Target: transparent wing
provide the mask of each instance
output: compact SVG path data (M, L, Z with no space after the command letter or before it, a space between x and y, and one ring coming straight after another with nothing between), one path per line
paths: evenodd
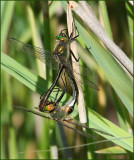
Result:
M42 62L49 66L50 66L51 63L53 67L53 69L58 70L59 61L55 60L57 59L56 55L52 54L54 53L47 50L43 50L45 49L37 47L27 44L26 44L14 38L9 37L8 39L11 44L15 45L15 46L18 50L22 51L21 53L29 54L31 56L35 57L41 61ZM79 73L74 69L73 69L72 65L69 60L65 58L65 57L61 55L60 58L60 63L61 63L66 67L66 71L69 75L70 76L74 79L74 72L78 75L76 79L75 77L75 80L80 89L82 89L82 84L81 80L80 73ZM89 86L97 90L99 90L99 89L96 84L95 84L84 76L85 77L81 76L83 77L82 80L84 81L84 85ZM73 62L71 62L76 64L74 65L78 65L77 62ZM86 68L83 69L85 70L84 73L86 70Z
M73 68L71 63L69 62L71 61L67 61L63 58L65 57L60 57L60 62L67 68L65 68L67 73L70 77L74 79L79 87L79 89L82 89L82 86L83 85L94 88L94 89L99 90L98 86L94 83L88 79L87 78L88 76L85 77L84 75L84 77L74 69ZM82 77L82 79L84 83L82 85L81 77ZM74 78L74 72L77 76ZM79 65L77 63L79 62L75 62L77 64L75 65Z
M78 133L89 138L94 138L89 134L87 133L74 128L69 126L70 125L65 124L64 122L60 120L52 119L49 115L48 113L48 116L46 116L39 112L26 108L19 106L13 106L13 108L20 109L24 111L30 112L34 114L42 117L47 119L51 119L56 121L66 127L73 130Z
M94 75L93 74L93 73L90 68L84 67L86 66L81 65L75 61L73 59L72 61L72 65L76 65L75 66L80 68L80 70L81 70L85 73L86 73L90 76ZM76 72L76 71L75 70L75 72ZM77 72L77 74L78 74L78 73ZM85 77L86 77L86 76L85 75Z
M73 120L70 116L71 121L64 120L71 124L78 126L83 127L87 129L101 133L106 135L114 137L114 136L106 132L102 131L98 129L92 128L87 127L87 126L82 124L74 119Z
M25 111L30 112L34 114L47 119L51 119L56 121L66 127L73 130L78 133L86 137L96 139L89 134L90 133L84 132L82 131L74 128L64 123L64 121L71 124L81 127L85 127L86 128L86 127L78 122L77 121L77 125L75 120L75 122L69 121L71 120L67 120L61 121L62 120L53 119L48 115L50 114L46 114L49 116L46 116L43 114L39 112L26 108L19 106L13 106L13 108L20 109ZM101 131L101 133L105 134L105 132ZM108 135L113 136L111 135L106 133L106 135ZM87 126L88 129L92 129L93 128L88 128ZM95 131L99 131L97 130L95 129ZM72 121L72 118L71 119Z
M57 121L57 122L70 129L71 129L80 134L83 136L86 136L84 137L95 139L95 138L88 133L77 129L70 126L66 124L62 121ZM67 120L66 122L68 122Z
M14 38L10 37L9 36L8 41L16 47L16 49L17 49L23 53L27 54L34 57L38 59L42 62L50 66L50 64L52 64L54 69L56 69L57 71L58 67L58 63L56 61L55 57L53 53L47 50L45 50L42 48L37 47L27 44L24 43Z

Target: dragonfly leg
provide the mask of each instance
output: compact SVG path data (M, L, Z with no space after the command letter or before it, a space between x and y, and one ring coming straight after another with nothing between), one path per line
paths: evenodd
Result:
M75 55L74 54L70 48L70 52L71 54L74 58L76 62L80 62L79 61L80 58L77 59Z
M54 101L56 101L58 95L60 90L59 88L54 88L58 90L55 97ZM54 92L55 92L55 91L54 90Z
M60 88L55 88L54 87L53 92L58 92L63 90L58 89ZM47 93L43 93L40 95L40 99L42 99L42 97ZM57 91L57 90L58 90L59 91Z
M59 103L63 97L67 90L67 88L65 88L62 93L61 95L56 102L57 103Z
M54 92L56 92L63 91L63 90L57 87L58 88L54 88L53 91Z
M67 29L64 29L60 31L62 32L61 33L65 30L67 31Z
M73 18L72 27L72 31L69 38L71 40L77 39L75 38L79 37L79 32L76 26L75 25L75 20ZM74 25L77 32L77 35L74 37L73 38L74 29Z
M40 99L42 99L42 98L45 94L46 93L42 93L40 96Z

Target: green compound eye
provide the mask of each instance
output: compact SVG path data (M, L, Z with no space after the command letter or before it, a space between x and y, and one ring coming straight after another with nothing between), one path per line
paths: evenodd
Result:
M56 39L60 40L60 39L63 37L59 35L55 37L57 38Z

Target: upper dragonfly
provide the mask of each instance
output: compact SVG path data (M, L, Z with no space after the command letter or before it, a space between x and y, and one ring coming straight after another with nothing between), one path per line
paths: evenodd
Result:
M61 31L59 35L56 36L56 41L57 39L58 43L53 52L51 52L47 50L27 44L24 43L14 38L9 37L8 39L12 44L16 46L16 48L23 51L22 53L25 53L33 56L40 60L41 62L45 63L50 66L51 63L54 69L58 70L59 66L59 64L62 64L65 68L66 72L73 78L74 78L74 73L78 75L78 76L75 77L75 80L80 89L82 88L82 85L79 73L74 69L73 70L72 64L75 63L75 65L79 65L78 64L79 59L77 59L70 48L70 44L79 36L79 32L75 37L72 37L73 33L73 30L70 36L69 37L67 33L67 29L65 29ZM83 76L84 85L86 85L96 89L97 90L99 90L97 86L86 77L88 76L84 77ZM70 55L74 56L73 57L73 60L71 61ZM86 68L82 69L85 70ZM86 70L85 74L87 72ZM63 32L65 32L66 30L66 33ZM78 30L77 31L78 33Z

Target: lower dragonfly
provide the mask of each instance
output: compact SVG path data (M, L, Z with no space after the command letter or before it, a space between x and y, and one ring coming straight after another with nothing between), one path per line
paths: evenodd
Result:
M77 103L78 94L78 90L77 85L73 78L68 75L71 86L73 90L73 98L62 107L62 110L56 109L55 105L58 106L56 105L60 102L67 90L67 83L65 78L65 81L63 79L61 73L62 75L63 70L65 70L64 66L62 64L60 67L56 78L52 85L45 94L44 93L42 97L41 95L41 100L38 108L37 109L42 112L50 111L51 115L52 118L57 119L64 119L64 117L65 117L73 112L76 101ZM48 99L50 96L50 95L53 91L59 78L61 77L59 76L61 76L64 86L64 90L63 90L61 95L58 99L57 101L56 101L58 94L59 91L57 92L54 102L50 101L48 101ZM55 110L54 111L54 112L51 111ZM65 75L63 76L65 77Z
M15 47L19 50L24 51L21 53L25 53L35 57L41 61L42 62L50 66L51 63L54 69L58 70L60 64L64 65L66 71L74 80L74 74L79 76L75 76L75 80L80 89L82 89L82 85L81 78L79 74L76 70L75 68L74 70L72 66L75 62L75 66L78 66L78 63L79 59L77 59L70 48L70 45L78 36L79 38L79 33L76 27L76 29L78 33L74 38L73 36L74 28L70 36L68 36L67 29L63 29L60 33L60 34L56 36L56 41L57 39L58 43L55 48L53 52L51 52L42 48L37 47L27 44L24 43L14 38L9 37L8 39L11 44L15 45ZM84 77L82 78L84 83L83 84L91 87L97 90L99 90L97 86L86 77L82 76ZM85 73L89 73L89 69L88 71L87 68L82 67L83 72ZM74 56L73 57L73 60L71 61L70 55Z
M73 95L72 99L63 106L60 106L59 103L63 97L67 90L67 86L65 86L65 88L62 92L62 93L58 99L57 100L57 96L59 91L57 93L54 101L50 100L50 102L48 99L53 91L55 86L63 71L65 69L63 65L62 64L59 70L58 74L54 82L50 88L41 98L41 100L39 106L35 108L41 112L39 112L25 108L24 107L14 106L16 108L27 111L45 118L54 120L66 127L71 129L84 136L90 138L94 138L88 133L72 127L71 128L68 124L71 124L75 126L81 127L84 128L110 136L112 136L112 137L114 136L108 133L94 128L90 128L74 119L70 116L74 108L74 106L77 100L78 95L78 91L77 86L75 82L72 77L69 76L69 78L73 91ZM41 113L42 112L43 112L47 114L47 116ZM63 83L66 84L66 82ZM65 123L69 123L67 124Z

